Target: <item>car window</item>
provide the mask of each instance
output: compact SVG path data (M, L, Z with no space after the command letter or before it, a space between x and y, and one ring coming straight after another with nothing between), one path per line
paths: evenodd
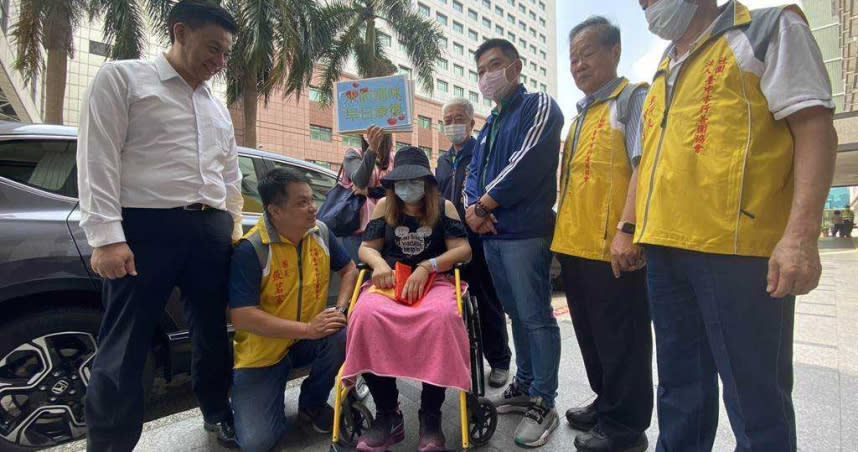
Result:
M317 207L321 206L325 199L327 193L336 184L336 178L327 174L277 161L274 161L275 166L296 169L300 171L310 179L310 184L313 191L314 200Z
M76 142L72 140L14 140L0 142L0 176L49 192L71 197L78 197L77 183L75 155L76 151Z
M243 176L241 186L244 203L243 211L250 213L262 213L262 202L258 190L258 177L254 165L255 158L240 155L238 158L239 168Z

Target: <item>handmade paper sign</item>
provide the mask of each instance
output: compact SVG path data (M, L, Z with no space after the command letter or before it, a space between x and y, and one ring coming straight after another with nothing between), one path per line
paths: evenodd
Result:
M387 131L394 132L406 132L412 130L413 84L405 75L394 75L390 76L342 82L336 84L337 129L339 133L358 133L363 132L371 125L375 125Z

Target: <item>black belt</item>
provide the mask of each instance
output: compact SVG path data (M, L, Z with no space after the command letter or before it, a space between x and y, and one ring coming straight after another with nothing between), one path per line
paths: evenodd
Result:
M215 208L206 204L202 203L193 203L195 204L191 204L177 208L187 211L202 211L215 209Z

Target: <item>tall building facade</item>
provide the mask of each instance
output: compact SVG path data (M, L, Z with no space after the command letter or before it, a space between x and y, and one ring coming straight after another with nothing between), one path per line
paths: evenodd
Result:
M555 0L412 0L415 10L438 23L444 34L440 43L444 55L437 63L432 94L418 86L415 94L414 131L395 135L398 145L408 144L422 147L433 160L450 146L439 127L442 103L454 97L468 98L475 105L478 129L491 108L491 102L480 95L473 54L481 42L489 38L502 37L516 44L524 63L522 81L529 91L545 91L553 95L557 94L555 28ZM274 93L266 106L260 102L257 118L257 147L314 162L333 169L339 167L345 148L359 146L359 138L338 135L335 130L333 108L320 106L315 86L299 99ZM63 119L67 125L76 126L79 122L82 95L105 60L110 44L104 41L101 20L89 21L84 18L74 32L74 55L69 60ZM36 80L24 89L22 76L13 74L14 44L10 26L17 21L20 0L0 0L0 27L4 33L0 40L0 61L6 73L18 78L15 87L0 79L0 118L4 111L4 89L20 95L32 114L16 116L21 120L37 122L44 107L42 80ZM411 74L412 69L402 46L384 22L379 21L382 42L389 56L401 73ZM144 57L151 58L165 50L164 44L151 36ZM238 141L242 142L244 131L240 105L232 109ZM214 93L225 102L225 83L216 78L212 83ZM355 77L346 73L345 79ZM15 114L5 116L14 119Z
M845 97L843 67L844 61L841 43L841 32L839 8L837 0L803 0L802 5L812 32L820 48L831 83L832 93L836 108L836 112L844 111L844 103Z

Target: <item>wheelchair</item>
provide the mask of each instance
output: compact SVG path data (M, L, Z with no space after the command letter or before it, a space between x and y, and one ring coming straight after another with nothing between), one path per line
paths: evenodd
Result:
M485 398L483 359L479 313L476 298L467 293L463 294L460 273L465 264L456 264L453 270L455 281L456 300L459 313L465 325L469 341L471 385L470 391L459 391L460 422L461 428L461 450L467 450L485 445L492 437L497 427L498 421L496 409L492 402ZM342 384L342 366L337 377L335 388L334 420L330 452L353 451L362 433L370 428L373 418L372 414L352 388ZM346 317L351 315L360 293L360 288L370 268L366 263L359 263L359 275L352 295Z

